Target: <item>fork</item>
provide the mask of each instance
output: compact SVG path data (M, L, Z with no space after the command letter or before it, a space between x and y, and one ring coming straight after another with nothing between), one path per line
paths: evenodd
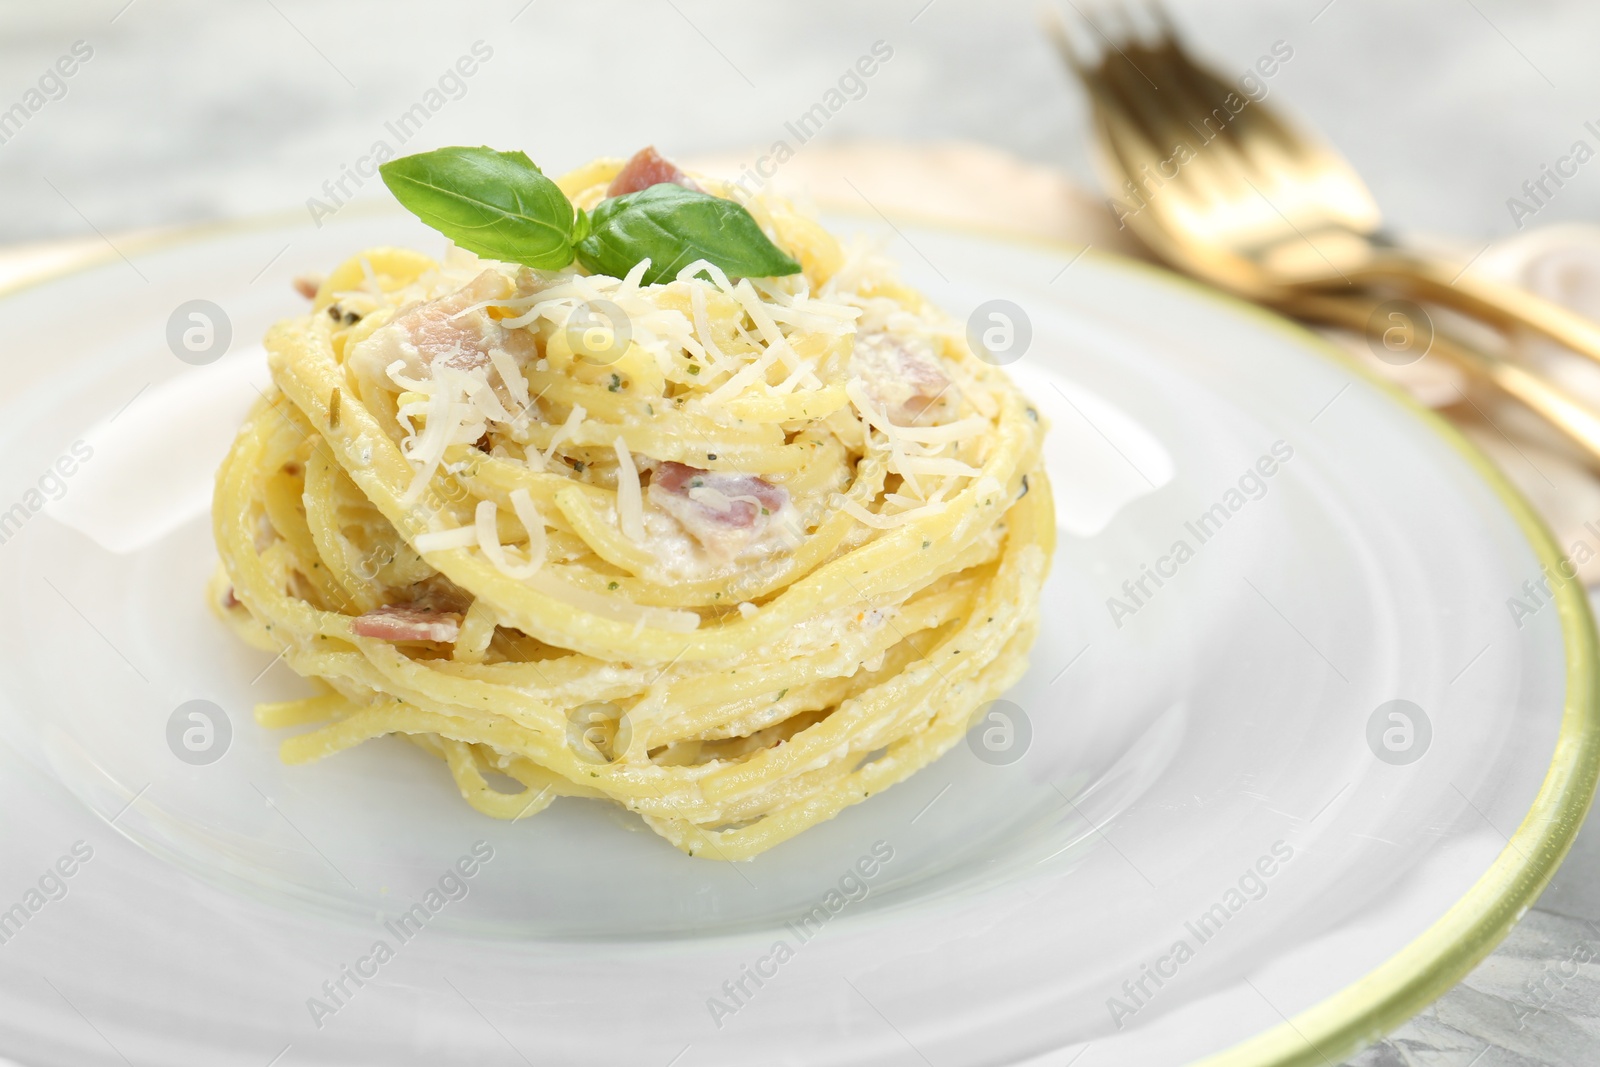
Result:
M1503 330L1524 326L1600 363L1600 327L1563 307L1520 289L1468 273L1468 266L1402 247L1382 229L1380 212L1368 189L1345 160L1318 138L1193 61L1183 49L1171 21L1158 5L1151 5L1149 25L1141 29L1126 9L1119 14L1116 40L1089 24L1105 43L1099 58L1082 56L1059 14L1047 21L1061 55L1090 93L1103 168L1110 186L1133 199L1118 215L1159 255L1188 272L1255 300L1279 302L1305 290L1350 289L1373 282L1391 283L1413 296L1456 308Z

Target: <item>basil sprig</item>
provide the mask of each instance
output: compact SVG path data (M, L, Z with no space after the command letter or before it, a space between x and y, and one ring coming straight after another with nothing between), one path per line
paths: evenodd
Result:
M592 212L590 233L576 244L578 262L593 273L621 276L647 256L652 261L643 282L654 283L669 280L692 261L704 259L734 277L768 277L798 273L802 267L767 238L749 212L738 203L666 182L601 202Z
M379 168L384 182L402 205L461 247L480 255L543 269L558 269L572 262L574 240L578 237L579 215L558 186L521 152L500 152L484 147L449 147L388 161Z
M798 273L802 267L769 240L749 212L736 202L666 182L601 202L589 216L574 207L558 187L522 152L500 152L484 147L450 147L388 161L379 168L384 182L403 206L460 246L479 255L547 270L563 268L575 258L590 272L621 277L646 257L652 262L643 279L647 284L670 280L687 264L702 258L734 277L768 277Z

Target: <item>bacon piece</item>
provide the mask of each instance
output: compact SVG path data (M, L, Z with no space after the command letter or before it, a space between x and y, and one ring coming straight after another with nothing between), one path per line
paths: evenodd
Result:
M458 637L463 617L461 613L432 611L405 605L389 605L372 610L352 620L352 632L358 636L373 638L391 642L408 642L427 641L452 644Z
M502 348L525 360L534 350L532 337L522 331L508 331L492 319L484 308L468 309L486 301L505 297L506 289L503 276L491 270L484 272L456 293L419 306L395 321L430 366L439 363L455 368L466 369L487 365L491 348Z
M485 270L466 286L446 296L411 308L358 345L351 358L357 374L377 380L385 380L387 367L397 360L404 362L408 375L417 376L425 369L438 365L467 370L488 365L490 351L498 348L508 353L520 367L538 356L534 337L525 330L508 330L493 319L481 305L510 295L507 280L496 270Z
M607 190L607 197L616 197L648 188L654 185L666 183L677 184L689 189L698 191L699 187L675 165L658 154L653 146L648 146L631 157L614 179Z
M323 276L314 274L304 274L295 277L292 281L293 289L307 300L314 299L323 282Z
M787 506L788 492L758 477L743 474L708 471L668 460L655 466L648 489L650 502L674 518L705 547L718 556L730 558L755 537L771 518Z
M950 402L951 381L944 373L936 356L926 346L884 334L876 334L857 338L849 366L852 375L862 380L869 394L886 409L890 421L898 425L909 425L937 413L934 409Z

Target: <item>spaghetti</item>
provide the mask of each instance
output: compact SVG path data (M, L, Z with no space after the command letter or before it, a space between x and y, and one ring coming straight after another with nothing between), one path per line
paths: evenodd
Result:
M715 859L747 859L912 774L958 742L978 709L1019 679L1036 628L1038 596L1053 552L1054 521L1037 414L1000 371L973 356L958 326L895 278L891 265L869 245L846 246L777 197L745 202L764 232L804 269L787 277L733 279L701 260L652 285L642 281L648 260L622 278L517 267L452 248L441 263L407 250L373 248L340 265L317 290L310 314L276 324L265 338L275 387L251 412L217 476L213 515L221 562L211 599L238 633L318 685L317 696L256 709L266 727L313 726L281 743L285 762L309 762L383 735L400 734L441 758L468 804L498 819L529 816L563 795L620 803L685 853ZM593 209L623 165L600 160L558 181L577 207ZM732 188L697 177L705 191L731 196Z

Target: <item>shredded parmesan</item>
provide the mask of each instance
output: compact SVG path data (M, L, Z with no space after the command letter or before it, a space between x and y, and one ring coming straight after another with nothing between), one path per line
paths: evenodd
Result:
M747 364L704 399L705 404L710 407L722 404L738 396L754 383L763 379L766 371L779 356L775 350L768 347L759 358Z
M915 477L915 472L901 469L906 455L900 428L895 426L873 403L860 379L851 379L845 386L847 396L869 426L884 433L887 440L890 453L890 469L902 474L914 492L921 493L921 488Z
M726 358L717 346L710 325L707 307L705 286L690 283L689 288L692 310L696 333L704 351L718 370L725 369Z
M583 422L587 414L586 410L580 405L574 405L567 419L552 437L550 444L542 456L543 462L548 465L560 445L569 438Z
M709 261L702 258L690 263L680 270L676 276L677 280L694 282L699 274L703 272L711 278L713 284L725 294L731 294L733 285L725 272Z
M914 474L949 475L975 477L981 473L980 469L953 458L929 457L911 455L898 457L897 468L902 475Z
M624 535L632 542L642 545L646 538L644 525L642 492L637 468L623 438L619 435L612 444L618 461L616 500L620 527Z
M493 566L509 578L518 581L528 580L538 572L544 561L544 527L526 491L519 489L522 499L518 500L515 492L512 497L514 508L528 530L530 541L528 557L523 563L514 563L507 555L499 539L497 528L497 507L492 500L480 500L475 511L475 527L478 546Z
M619 293L635 292L640 289L643 277L650 268L652 261L649 257L644 257L634 266L622 280L621 284L618 288Z
M732 509L733 501L729 497L713 487L707 486L696 486L688 489L687 494L690 499L706 506L718 512L726 512Z
M417 552L423 554L450 549L458 549L470 547L478 544L478 533L476 525L472 525L443 530L426 532L416 536L413 545Z
M793 370L803 373L801 380L810 389L821 388L821 383L806 363L795 352L767 310L753 286L745 279L735 286L730 294L741 306L756 327L769 352L774 350L780 359Z
M855 501L846 497L840 500L840 508L864 524L875 529L892 529L907 523L936 515L944 511L949 505L943 502L932 502L924 504L910 510L890 515L883 515L871 512Z
M410 507L419 499L441 464L446 449L456 439L459 428L469 415L470 407L456 400L449 388L440 387L433 392L428 401L423 431L401 442L406 457L419 467L400 503Z
M530 564L536 568L543 565L547 552L547 540L544 521L527 489L519 487L509 494L513 509L528 535L528 546L527 553Z
M963 441L969 438L981 437L992 430L992 425L987 419L974 415L955 422L931 426L920 426L896 427L898 434L903 440L920 444L940 444Z
M530 406L530 399L527 381L511 356L500 348L491 348L488 354L491 362L506 388L514 404L521 408L525 417Z

